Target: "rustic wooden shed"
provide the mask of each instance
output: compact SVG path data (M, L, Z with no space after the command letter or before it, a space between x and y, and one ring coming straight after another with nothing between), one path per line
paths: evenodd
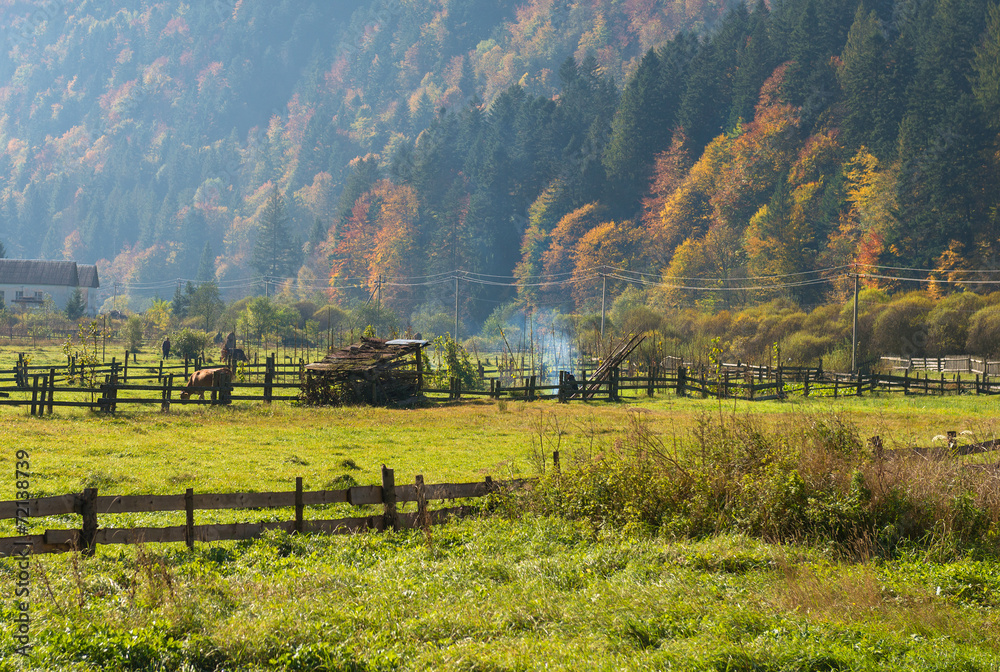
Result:
M306 403L321 405L357 404L388 405L402 405L411 404L418 400L422 383L423 366L422 349L431 343L425 340L407 339L386 340L362 338L360 342L329 353L323 360L307 365L302 397Z

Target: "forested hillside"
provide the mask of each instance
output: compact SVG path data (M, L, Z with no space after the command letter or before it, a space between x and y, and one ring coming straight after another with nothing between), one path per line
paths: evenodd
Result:
M532 0L423 0L404 3L378 0L218 0L206 3L112 1L7 2L0 20L7 54L0 62L0 238L9 256L99 262L105 280L169 297L174 278L216 279L224 290L263 291L262 276L296 279L299 295L323 289L337 300L364 299L376 292L403 317L454 298L453 270L468 273L462 313L483 320L499 302L515 298L527 306L590 310L603 291L602 268L622 269L670 305L740 305L780 294L814 304L839 287L811 281L821 270L858 263L961 271L997 267L1000 239L1000 8L989 0L788 0L771 3ZM807 280L778 290L755 278L776 275ZM621 293L625 281L610 279L608 294Z

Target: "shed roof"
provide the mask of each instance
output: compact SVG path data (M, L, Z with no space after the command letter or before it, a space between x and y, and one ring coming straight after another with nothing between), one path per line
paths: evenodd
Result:
M73 261L0 259L0 284L11 285L41 285L69 287L99 287L97 268L92 265L79 265Z

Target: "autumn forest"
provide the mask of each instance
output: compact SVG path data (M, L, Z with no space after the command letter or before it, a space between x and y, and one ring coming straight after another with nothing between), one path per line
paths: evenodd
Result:
M973 288L979 272L1000 269L1000 6L988 0L777 0L766 2L611 0L359 0L71 1L36 2L0 1L5 57L0 60L0 240L8 257L62 259L98 264L106 288L112 281L137 297L171 297L177 280L214 281L229 299L275 290L348 306L376 295L404 321L451 304L459 277L463 317L475 326L503 305L585 314L628 291L653 306L735 311L776 300L809 309L846 300L854 271L869 292L923 291L921 302Z

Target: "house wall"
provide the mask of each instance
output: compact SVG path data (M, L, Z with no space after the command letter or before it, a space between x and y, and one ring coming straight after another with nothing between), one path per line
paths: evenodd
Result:
M43 298L51 297L57 310L64 311L68 301L75 288L66 286L40 285L25 284L21 285L0 284L0 291L3 295L3 303L8 310L14 310L24 306L33 307L41 304L29 303L23 304L16 301L19 292L28 297L33 297L40 292ZM86 313L92 316L96 314L96 308L94 304L95 292L91 292L90 288L80 287L86 306Z

